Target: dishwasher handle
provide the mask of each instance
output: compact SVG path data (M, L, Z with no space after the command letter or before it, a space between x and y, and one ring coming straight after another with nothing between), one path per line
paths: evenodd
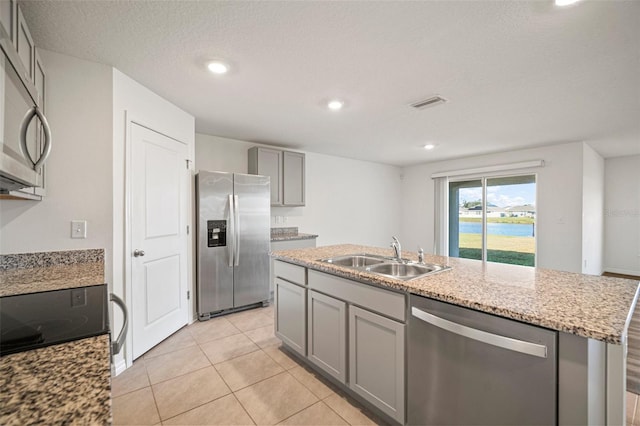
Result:
M110 293L110 300L119 306L123 313L124 317L124 322L121 330L115 342L112 342L112 355L118 354L123 346L126 336L128 328L128 311L126 306L122 299L113 293Z
M547 346L498 335L462 325L442 318L412 306L411 311L412 316L439 328L461 336L513 351L542 358L547 358Z

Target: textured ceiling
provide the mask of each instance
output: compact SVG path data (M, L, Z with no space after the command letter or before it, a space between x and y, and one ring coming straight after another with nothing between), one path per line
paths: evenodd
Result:
M400 165L573 141L587 141L605 157L640 154L640 1L588 1L566 8L556 8L550 0L524 1L302 2L280 1L31 1L21 3L36 43L42 48L114 66L196 117L196 132L353 158ZM224 58L232 63L232 73L215 77L204 68L211 58ZM435 94L449 99L448 104L416 111L407 105ZM322 104L331 97L345 98L347 105L341 112L329 112ZM438 145L432 152L420 148L428 141Z

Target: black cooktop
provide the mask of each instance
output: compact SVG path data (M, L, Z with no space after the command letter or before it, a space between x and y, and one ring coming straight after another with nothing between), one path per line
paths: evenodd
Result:
M108 310L108 301L107 284L9 296L0 298L0 356L104 334L109 333Z

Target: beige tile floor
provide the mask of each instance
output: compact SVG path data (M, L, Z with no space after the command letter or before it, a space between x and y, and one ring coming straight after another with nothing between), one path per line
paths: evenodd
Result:
M280 341L273 335L273 305L216 318L184 327L134 362L133 366L113 379L112 387L114 424L157 425L267 425L275 424L298 425L366 425L381 424L380 420L295 360L280 348Z
M628 392L626 394L627 399L626 402L626 425L631 426L640 426L640 397L634 393Z

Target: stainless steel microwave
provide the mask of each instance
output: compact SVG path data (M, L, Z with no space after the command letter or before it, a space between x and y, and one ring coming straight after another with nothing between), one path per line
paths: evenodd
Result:
M0 199L15 195L25 188L42 188L44 181L43 166L51 150L51 132L43 111L44 106L39 96L35 85L29 79L29 75L5 29L0 24L0 49L2 53L0 60L0 172Z

